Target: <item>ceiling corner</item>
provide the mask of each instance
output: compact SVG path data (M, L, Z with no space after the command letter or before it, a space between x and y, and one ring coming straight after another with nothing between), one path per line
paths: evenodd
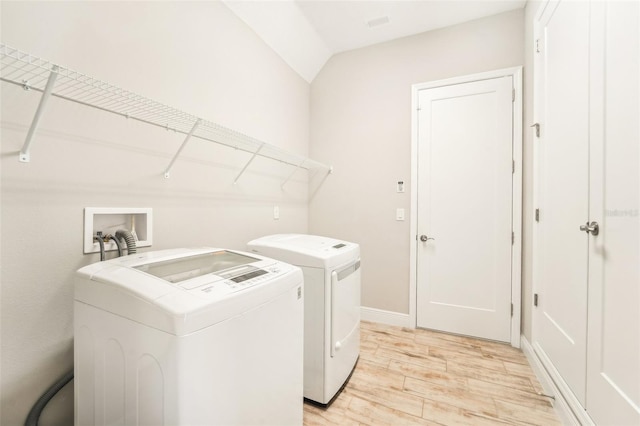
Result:
M306 81L310 83L333 53L300 10L296 2L291 0L283 1L251 1L223 0L221 1L240 19L246 24L297 73Z

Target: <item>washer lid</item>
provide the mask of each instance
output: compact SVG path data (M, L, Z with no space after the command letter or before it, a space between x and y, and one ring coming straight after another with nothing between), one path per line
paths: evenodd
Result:
M299 268L261 256L221 249L205 248L201 249L181 249L142 253L92 264L78 270L75 288L75 300L173 334L182 335L204 328L233 317L262 304L279 294L302 283L302 274Z
M167 260L133 266L133 268L142 271L159 278L172 283L179 283L206 275L225 277L229 274L217 273L232 269L247 270L251 267L246 265L257 262L261 259L226 250L218 250L189 256L167 259Z
M248 248L251 252L267 256L299 266L330 268L339 266L359 258L360 254L359 244L322 236L302 234L275 234L256 239L248 243Z

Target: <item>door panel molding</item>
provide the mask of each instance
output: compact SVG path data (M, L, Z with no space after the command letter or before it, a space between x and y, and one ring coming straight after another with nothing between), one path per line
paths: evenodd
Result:
M412 85L412 127L411 150L411 213L409 242L410 246L410 276L409 317L412 327L416 327L417 321L417 270L418 192L418 131L419 127L418 106L419 93L421 90L498 78L503 77L512 77L514 93L512 128L514 171L512 178L512 218L514 237L512 253L511 286L513 309L513 314L511 318L511 346L520 347L521 307L521 265L522 243L522 67L508 68L429 82L420 83Z

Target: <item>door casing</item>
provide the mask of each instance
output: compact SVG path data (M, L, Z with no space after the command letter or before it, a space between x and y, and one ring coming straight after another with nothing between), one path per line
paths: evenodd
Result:
M411 206L409 243L410 247L410 272L409 315L410 325L415 328L417 323L417 250L418 202L418 131L419 127L418 108L418 97L420 90L509 76L513 78L515 99L513 105L513 157L515 168L513 175L513 198L512 214L514 237L512 256L512 276L511 285L513 309L513 314L511 318L511 346L519 348L521 336L520 332L521 316L521 265L522 243L522 67L520 66L430 82L420 83L412 85L412 126L411 149Z

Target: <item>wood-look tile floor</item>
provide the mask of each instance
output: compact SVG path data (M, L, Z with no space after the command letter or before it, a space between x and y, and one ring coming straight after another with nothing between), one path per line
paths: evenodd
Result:
M361 322L361 349L360 358L349 382L330 407L324 408L304 402L304 425L509 425L561 425L547 397L538 394L542 389L522 351L505 344L423 330L415 330L366 322Z

